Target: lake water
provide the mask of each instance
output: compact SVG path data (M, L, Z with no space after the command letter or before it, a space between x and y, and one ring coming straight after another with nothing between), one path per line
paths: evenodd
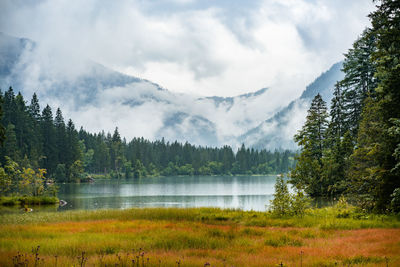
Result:
M134 207L208 207L231 208L246 210L264 211L273 197L276 176L174 176L172 177L164 177L146 178L116 181L114 180L97 180L93 183L81 184L61 184L58 196L61 199L67 201L67 205L58 208L58 211L74 209L104 209L109 208L118 209L122 209Z

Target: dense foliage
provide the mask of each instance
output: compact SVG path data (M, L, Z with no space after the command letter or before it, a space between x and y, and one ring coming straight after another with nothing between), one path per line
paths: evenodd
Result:
M290 193L288 188L287 181L281 176L279 176L276 181L275 188L274 198L270 202L271 206L270 207L270 211L274 214L278 216L291 215L295 215L299 217L304 216L306 210L310 205L310 201L309 197L305 194L303 189L299 188L294 188L295 193Z
M388 210L398 211L397 203L399 198L400 178L400 22L400 1L390 0L380 0L376 10L369 15L373 26L365 30L346 55L343 67L345 78L336 84L328 122L325 104L319 95L315 97L308 113L307 120L301 131L295 137L296 142L302 147L301 152L298 158L298 163L291 176L291 181L294 185L303 187L312 196L337 196L344 194L354 197L359 206L367 210L383 211Z
M0 94L3 104L4 113L1 122L5 127L5 140L0 152L2 166L7 166L7 158L16 163L21 174L25 169L46 169L46 179L52 179L58 182L72 182L81 181L87 178L89 174L100 174L109 176L113 178L137 178L146 176L165 175L210 175L233 174L263 174L287 172L294 162L293 155L290 151L281 151L270 152L265 150L259 151L247 148L243 144L235 154L230 146L225 146L221 148L199 147L187 143L183 144L176 142L170 143L163 140L151 142L142 138L135 138L129 142L121 138L117 127L113 134L103 132L96 134L89 133L82 128L78 131L71 119L66 124L61 111L57 109L54 117L51 107L48 105L41 111L37 94L33 95L29 105L25 101L21 93L15 94L11 86L6 92ZM0 127L0 141L2 131Z

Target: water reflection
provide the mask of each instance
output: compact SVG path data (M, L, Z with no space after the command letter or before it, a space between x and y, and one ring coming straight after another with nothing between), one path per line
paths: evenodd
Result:
M276 176L209 176L181 177L175 176L171 177L145 178L134 180L123 181L107 180L98 180L94 183L90 184L66 184L60 185L59 198L69 202L66 206L57 208L60 210L75 209L93 209L143 207L209 207L232 208L238 209L264 211L272 198Z

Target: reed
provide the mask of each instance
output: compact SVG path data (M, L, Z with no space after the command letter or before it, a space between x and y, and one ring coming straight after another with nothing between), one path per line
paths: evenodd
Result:
M76 211L55 213L47 212L0 215L0 266L151 266L279 266L280 262L284 266L383 266L389 262L390 266L400 266L400 230L398 218L394 216L371 215L367 218L352 215L347 218L337 218L332 210L311 211L302 218L305 222L292 218L278 218L268 213L213 209L132 209L122 210ZM261 220L265 221L260 227Z

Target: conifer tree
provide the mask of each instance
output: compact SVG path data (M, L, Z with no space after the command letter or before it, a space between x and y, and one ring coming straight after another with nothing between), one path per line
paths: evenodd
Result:
M40 108L39 101L35 92L32 97L31 102L29 106L29 112L32 118L39 122L40 118Z
M328 116L326 104L318 93L312 101L305 123L300 131L295 136L295 140L301 147L301 152L297 159L297 164L291 175L291 182L297 187L304 188L307 193L312 196L321 196L327 194L327 186L323 180L322 170L323 166L323 155L325 147L326 130L328 125Z
M4 97L4 115L2 119L3 125L7 126L9 124L13 124L15 127L16 122L16 118L15 115L17 111L17 109L15 101L15 96L14 91L12 87L8 87L10 88L5 92Z
M343 106L346 113L343 132L350 131L351 135L356 139L360 119L364 104L364 100L369 96L372 97L377 84L377 80L374 75L376 71L376 64L371 60L372 54L376 49L376 40L375 36L370 29L366 29L358 39L354 42L353 47L345 55L345 59L343 65L343 71L345 74L344 80L340 81L340 87L344 89L342 93L343 99Z
M324 168L323 169L323 179L328 186L328 195L332 197L340 195L346 190L346 161L352 152L353 144L351 137L350 131L344 132L347 127L345 125L345 109L343 103L342 89L339 83L336 83L334 90L334 96L331 101L330 117L331 119L326 133L325 154L323 161Z
M3 111L3 102L4 104L3 95L1 91L0 92L0 146L2 146L4 142L5 138L5 129L3 123L2 125Z
M21 160L21 156L18 147L17 139L15 131L15 126L12 124L8 124L6 130L5 134L7 138L6 139L4 143L3 150L3 158L8 157L17 162Z
M57 156L57 164L65 162L66 160L65 152L67 151L66 142L66 128L63 116L60 108L58 108L56 112L55 120L54 121L56 138Z
M51 108L48 104L42 111L40 126L41 124L41 135L43 139L43 162L42 166L50 172L52 172L56 169L57 163L57 157L56 144L54 124L52 112Z
M350 181L350 192L358 199L359 205L367 210L380 209L384 209L385 204L382 202L382 198L384 183L384 176L386 171L381 164L384 159L385 155L383 146L385 137L385 131L383 123L381 119L382 114L382 110L378 103L372 99L367 98L363 114L363 119L361 122L357 142L357 147L354 151L351 157L351 165L348 174Z
M378 211L384 211L390 207L391 197L396 189L400 187L400 180L395 169L397 163L396 158L396 150L400 141L400 137L392 134L390 129L396 126L395 122L400 118L400 70L399 66L400 50L400 2L393 0L380 0L376 10L370 14L372 25L371 33L376 39L376 49L372 54L372 61L376 66L376 77L378 81L378 85L375 91L376 97L369 99L366 103L361 122L358 137L357 147L352 156L351 173L353 193L357 196L361 195L360 199L366 208Z
M274 199L270 201L271 205L271 208L272 212L279 216L287 215L291 213L291 196L288 189L287 183L284 179L283 177L279 176L276 181L275 186L275 188Z

